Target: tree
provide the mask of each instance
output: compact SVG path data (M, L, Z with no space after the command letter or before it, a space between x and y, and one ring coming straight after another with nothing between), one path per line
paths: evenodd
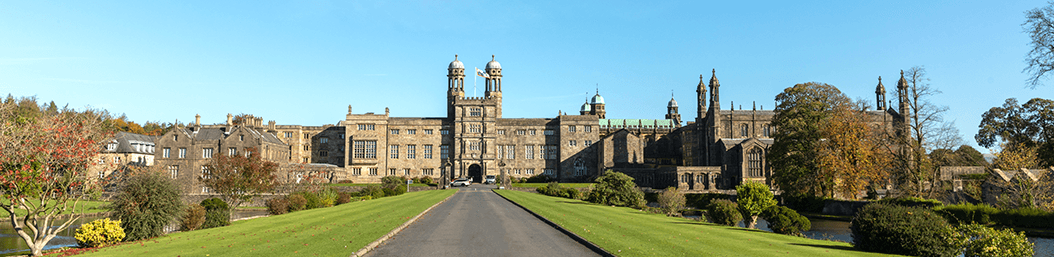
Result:
M661 209L668 215L673 215L678 214L680 210L684 208L686 204L686 198L684 194L675 187L669 187L658 195L658 203Z
M633 178L620 172L609 171L595 180L597 183L594 189L590 191L587 201L604 205L622 206L631 207L639 207L644 205L644 193L639 189L633 181Z
M132 175L128 182L120 191L111 204L112 218L122 221L121 225L124 229L127 242L160 236L164 234L163 228L179 218L183 214L184 206L180 195L180 191L174 180L162 174L157 168Z
M1039 161L1037 157L1036 147L1031 147L1020 145L1016 147L1003 147L1002 151L996 154L996 158L993 165L997 168L1005 171L1018 172L1010 181L994 178L989 178L997 185L1006 190L1004 195L999 197L1008 197L1008 204L1012 206L1002 206L1005 207L1027 207L1034 208L1039 206L1038 203L1047 203L1054 199L1054 183L1051 178L1051 171L1045 171L1038 175L1037 180L1034 180L1027 175L1020 173L1022 169L1033 169L1039 167Z
M277 184L275 173L279 164L263 160L257 150L250 148L248 157L241 155L228 156L224 155L219 155L206 164L204 174L198 179L213 192L220 194L220 198L229 205L231 209L237 208L242 202L249 201L261 194L273 191Z
M833 110L849 104L850 100L833 85L815 82L808 82L788 88L776 96L777 105L772 123L777 129L773 136L775 142L766 156L773 169L773 179L780 189L790 195L810 195L814 196L829 195L834 184L833 178L821 176L817 173L821 170L816 160L821 156L821 142L825 137L823 126L830 121Z
M777 204L773 194L770 190L768 186L759 182L746 182L736 187L737 195L737 201L738 207L744 218L744 226L751 229L755 228L758 216L767 208Z
M1054 70L1054 2L1048 2L1047 6L1040 8L1036 8L1025 12L1026 20L1022 25L1025 32L1029 34L1031 49L1026 56L1026 63L1028 64L1023 71L1029 74L1027 82L1027 86L1033 89L1042 83L1042 79L1048 76L1048 72Z
M819 176L825 181L834 181L833 191L844 198L857 199L860 192L864 191L873 185L886 183L889 155L886 147L888 143L880 130L875 129L867 124L870 118L866 112L856 110L845 107L841 107L834 110L827 122L821 125L821 131L825 139L820 145L820 155L817 161L819 165ZM857 105L861 110L865 110L867 106Z
M32 255L41 255L43 247L61 231L65 230L82 215L77 214L79 201L84 197L82 190L88 182L84 179L87 168L95 162L95 157L106 139L112 136L112 132L105 130L102 125L105 113L89 110L82 113L67 108L54 113L24 112L11 101L0 105L0 197L0 208L7 212L16 233L27 243ZM56 216L64 213L74 213L70 219L56 223Z
M1020 106L1015 98L1008 98L1001 107L994 107L982 114L982 120L979 126L979 130L975 138L980 146L988 148L996 146L1002 142L1009 148L1024 147L1035 147L1040 166L1047 166L1054 165L1054 101L1048 99L1034 98Z
M943 117L949 107L934 104L929 99L942 92L938 89L931 86L924 67L920 66L915 66L904 72L903 77L906 81L906 97L908 122L907 127L908 133L895 138L901 139L898 146L903 147L902 151L891 151L900 163L896 170L905 171L897 175L902 188L908 189L904 191L916 196L922 193L921 182L935 179L934 173L936 169L929 159L927 153L935 149L944 148L950 148L962 145L962 139L953 122L946 122Z

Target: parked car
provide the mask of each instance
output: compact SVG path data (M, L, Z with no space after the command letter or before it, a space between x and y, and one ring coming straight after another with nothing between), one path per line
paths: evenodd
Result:
M485 179L484 184L495 184L496 182L496 176L492 175L487 175Z
M464 186L468 186L471 185L471 180L470 180L467 178L460 178L451 182L450 185L452 187Z

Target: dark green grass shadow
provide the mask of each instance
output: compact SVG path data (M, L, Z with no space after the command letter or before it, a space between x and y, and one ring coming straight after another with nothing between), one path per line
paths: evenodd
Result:
M811 247L815 247L828 249L841 250L858 252L865 253L871 253L873 252L868 252L856 249L854 247L850 246L827 245L812 244L790 243L790 245L804 246Z

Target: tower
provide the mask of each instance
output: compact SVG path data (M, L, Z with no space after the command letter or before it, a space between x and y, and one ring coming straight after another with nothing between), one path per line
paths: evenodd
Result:
M591 110L591 114L596 115L601 119L606 119L605 102L603 97L599 94L599 90L597 88L596 94L592 98L590 104Z
M697 113L696 122L701 124L701 121L705 116L707 110L706 103L706 85L703 80L703 76L704 75L700 74L700 79L699 83L697 87Z
M910 118L909 111L910 107L909 100L910 97L908 93L908 83L904 77L904 73L901 69L901 76L899 80L897 85L899 105L899 113L901 117L900 122L907 126Z
M668 104L667 108L668 112L665 117L667 119L672 119L675 127L680 127L681 117L679 113L678 112L678 105L674 98L672 94L671 95L671 99Z
M454 117L454 104L455 100L464 96L464 80L465 76L464 71L465 69L463 63L458 60L458 56L455 54L455 60L450 63L448 67L448 104L447 102L448 109L448 117Z
M590 105L588 99L588 97L585 102L582 105L580 109L580 114L583 115L590 115L592 114Z
M717 140L720 136L721 119L720 110L719 91L720 85L719 81L716 77L716 69L712 69L712 76L709 82L710 92L710 100L709 104L710 106L707 115L708 119L707 126L710 131L708 133L708 143L712 143L717 142Z
M879 76L878 79L878 84L876 87L876 101L877 99L876 109L881 111L886 109L885 103L886 103L885 93L886 93L885 89L881 81L881 76Z

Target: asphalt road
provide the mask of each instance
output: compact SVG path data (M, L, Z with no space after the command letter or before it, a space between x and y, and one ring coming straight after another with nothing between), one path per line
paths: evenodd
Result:
M486 185L474 185L462 189L450 199L434 209L377 248L367 254L367 256L599 256L599 255L494 193Z

